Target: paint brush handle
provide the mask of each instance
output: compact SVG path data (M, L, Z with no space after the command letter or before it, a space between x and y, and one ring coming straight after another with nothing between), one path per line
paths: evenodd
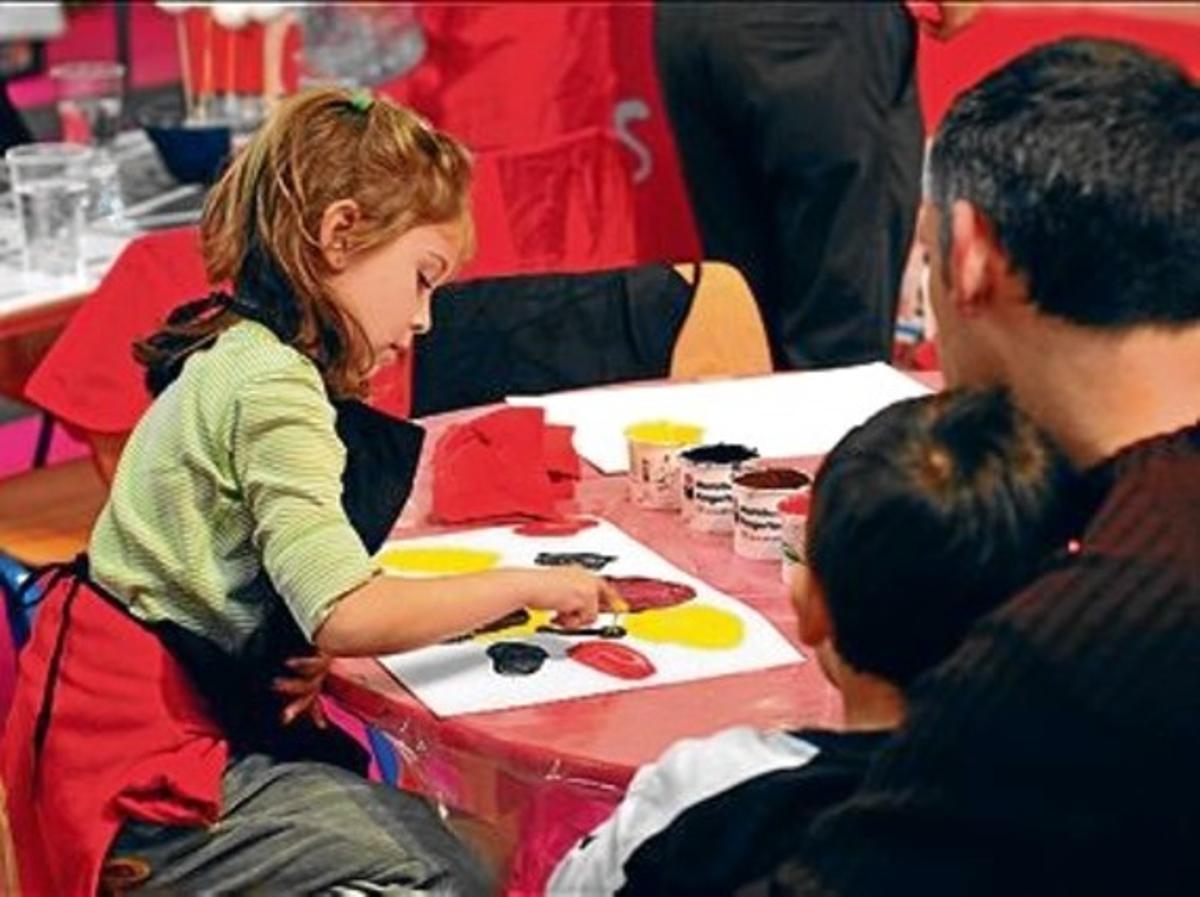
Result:
M625 637L626 631L623 627L615 624L611 625L587 627L576 629L570 629L549 625L541 625L536 628L536 632L546 634L569 637L598 637L608 639L617 639Z
M628 603L624 598L617 597L610 600L610 608L612 615L611 626L615 628L620 628L624 615L630 611L630 607Z

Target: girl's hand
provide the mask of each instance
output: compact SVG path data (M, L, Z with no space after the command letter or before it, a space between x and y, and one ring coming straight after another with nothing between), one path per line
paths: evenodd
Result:
M620 600L613 588L600 578L579 567L561 567L532 573L525 603L531 608L555 611L554 624L564 628L577 628L589 625L594 621L600 608L607 607Z
M272 685L275 692L290 698L281 714L283 724L288 725L306 713L318 728L326 728L328 723L319 699L332 658L324 653L311 656L292 658L284 663L294 675L276 678Z

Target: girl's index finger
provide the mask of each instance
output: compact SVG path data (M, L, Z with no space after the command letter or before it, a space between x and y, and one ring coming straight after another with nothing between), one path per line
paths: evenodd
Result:
M602 599L600 603L603 608L616 613L625 613L629 611L629 605L617 589L605 580L600 579Z
M299 672L309 674L322 672L327 668L329 661L325 657L316 656L314 657L299 657L291 658L285 661L285 665L288 669Z

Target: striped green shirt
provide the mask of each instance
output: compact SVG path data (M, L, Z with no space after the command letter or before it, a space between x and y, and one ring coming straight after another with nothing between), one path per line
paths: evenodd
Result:
M134 615L148 622L169 619L235 652L266 615L266 595L252 583L263 568L309 639L340 597L369 580L378 571L343 511L341 500L345 450L335 431L335 413L315 364L258 323L243 320L221 335L212 347L188 359L179 378L159 396L135 428L121 456L110 495L92 533L89 551L93 578L128 603Z

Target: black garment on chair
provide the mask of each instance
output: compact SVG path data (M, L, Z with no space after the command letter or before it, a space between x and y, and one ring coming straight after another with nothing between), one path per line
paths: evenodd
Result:
M692 304L693 288L671 266L658 264L600 272L535 275L482 279L444 286L436 294L433 331L418 340L414 350L412 414L417 416L492 403L512 394L537 394L615 382L665 377L669 373L673 348Z

